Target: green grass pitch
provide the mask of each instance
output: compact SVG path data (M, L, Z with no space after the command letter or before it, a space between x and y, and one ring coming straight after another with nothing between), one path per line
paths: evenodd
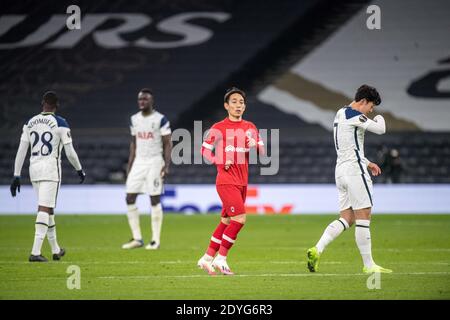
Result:
M228 258L229 264L237 275L232 277L220 276L211 277L196 267L197 260L203 254L213 230L219 219L219 215L185 215L165 214L161 249L157 251L147 251L142 248L126 251L121 249L121 244L127 241L130 237L126 216L102 215L90 216L84 215L56 216L59 243L68 250L62 261L37 264L27 262L34 235L34 216L0 216L0 299L230 299L450 299L450 215L374 215L371 229L374 258L378 264L394 270L394 274L382 274L381 279L381 289L368 289L366 283L369 276L362 274L362 262L354 240L354 227L347 231L328 247L322 256L319 273L308 273L306 266L306 249L314 245L333 216L296 215L290 216L249 216L248 220ZM68 290L67 285L67 268L71 265L79 265L81 273L81 289ZM150 227L150 215L141 215L141 224L145 241L149 241ZM51 258L49 246L46 239L42 252L47 258Z

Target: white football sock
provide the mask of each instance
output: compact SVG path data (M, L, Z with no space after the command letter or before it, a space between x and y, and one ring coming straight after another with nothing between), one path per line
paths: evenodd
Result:
M219 254L218 253L215 259L220 260L226 260L227 256L223 256Z
M375 264L372 257L371 246L370 224L370 220L355 220L355 236L356 242L363 260L364 266L368 268L372 267Z
M159 244L160 242L160 238L161 230L162 226L163 216L162 204L160 203L155 206L152 206L151 216L152 234L152 241L154 241Z
M203 259L209 262L210 262L215 258L205 253L203 257Z
M323 252L327 245L337 238L343 231L349 228L349 225L345 219L342 218L338 218L340 219L334 221L328 225L319 241L317 242L316 246L320 254Z
M36 218L35 229L35 234L34 241L31 254L37 256L37 255L41 255L41 248L47 232L49 220L49 214L45 212L39 211Z
M48 226L47 235L48 241L51 247L52 253L55 254L60 252L60 248L57 242L56 230L55 219L54 215L49 215L49 219Z
M127 214L128 220L132 233L133 239L138 240L142 240L141 230L140 227L139 214L138 210L135 204L130 204L132 205L127 205L127 210L128 208Z

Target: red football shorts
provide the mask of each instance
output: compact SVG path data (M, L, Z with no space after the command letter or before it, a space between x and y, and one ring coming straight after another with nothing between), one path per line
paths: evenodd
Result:
M216 185L216 189L222 202L222 207L223 207L221 215L223 217L231 217L245 213L245 203L247 191L247 186L231 185Z

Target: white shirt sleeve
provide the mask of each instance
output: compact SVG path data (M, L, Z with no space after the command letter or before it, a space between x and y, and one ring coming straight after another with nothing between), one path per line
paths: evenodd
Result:
M133 121L133 117L131 117L130 122L130 132L132 136L135 136L136 135L136 131Z
M65 145L73 142L72 141L72 140L70 128L64 127L60 127L58 128L59 132L60 138L64 146Z
M361 115L353 117L350 121L351 124L355 126L374 133L379 135L384 134L386 130L384 118L380 115L378 115L372 120L365 116L366 115L361 114Z
M67 158L73 167L78 171L82 169L81 164L79 160L78 156L75 150L74 149L72 142L69 143L65 144L64 145L64 150Z
M20 140L22 141L29 142L29 139L28 128L26 124L23 127L22 134Z
M386 127L384 118L380 115L378 115L372 120L368 119L368 125L366 129L367 130L376 134L380 135L385 133L386 131Z
M165 116L163 116L162 120L161 118L160 128L160 132L161 136L163 136L171 134L170 122L169 122Z
M28 151L29 145L29 141L26 141L21 139L18 150L16 155L14 167L14 176L19 177L20 177L24 161Z
M373 120L371 120L363 114L359 114L349 119L350 124L357 127L361 128L364 130L366 130L369 125L369 122Z

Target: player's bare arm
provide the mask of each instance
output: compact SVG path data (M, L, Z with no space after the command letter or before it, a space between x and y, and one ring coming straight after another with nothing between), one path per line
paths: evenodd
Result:
M126 174L128 175L130 171L136 155L136 137L134 136L133 135L130 144L130 151Z
M171 134L166 135L162 136L163 148L163 153L165 165L163 167L161 171L161 176L163 177L168 175L170 166L171 156L172 146L173 146L171 138Z

